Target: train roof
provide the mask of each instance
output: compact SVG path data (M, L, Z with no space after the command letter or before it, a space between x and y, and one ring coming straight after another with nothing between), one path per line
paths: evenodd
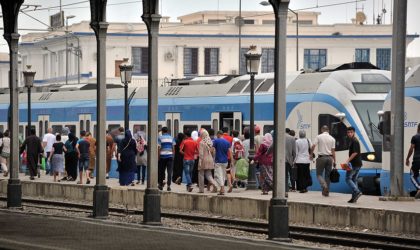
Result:
M414 66L408 73L407 71L406 78L406 87L416 87L420 86L420 65L416 65L418 66Z

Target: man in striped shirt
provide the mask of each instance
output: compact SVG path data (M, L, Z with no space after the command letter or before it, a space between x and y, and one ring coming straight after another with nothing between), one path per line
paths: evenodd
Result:
M158 139L159 155L158 178L158 186L159 190L163 190L164 183L163 182L165 178L165 168L167 172L167 191L171 191L170 185L171 185L173 166L173 157L174 147L176 143L173 137L168 133L168 128L163 126L162 131L162 135Z

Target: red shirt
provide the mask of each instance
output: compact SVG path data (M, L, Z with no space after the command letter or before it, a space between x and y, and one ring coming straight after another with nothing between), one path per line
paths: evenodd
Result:
M230 136L226 133L224 133L223 136L223 138L227 140L230 144L232 147L233 137Z
M194 155L198 150L198 143L195 141L190 137L186 138L188 139L183 140L180 146L180 151L181 149L184 153L184 160L194 160Z

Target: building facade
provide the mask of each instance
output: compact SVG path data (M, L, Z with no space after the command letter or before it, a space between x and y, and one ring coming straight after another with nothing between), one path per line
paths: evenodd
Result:
M162 18L159 41L159 84L167 84L173 79L197 76L227 74L245 74L245 59L243 55L251 45L256 45L262 55L260 72L274 72L274 16L268 12L242 11L242 19L238 17L238 13L233 11L203 11L179 17L177 22L169 22L169 17ZM331 64L338 64L356 61L361 62L369 62L383 69L391 69L392 25L382 25L340 24L318 25L319 12L299 12L298 35L297 34L296 15L289 13L287 32L287 70L306 69L315 70ZM87 20L70 26L68 35L62 30L24 35L20 44L21 68L29 63L36 72L35 84L56 84L91 83L96 82L96 40ZM110 23L107 38L107 83L119 83L119 66L125 57L133 64L133 85L143 86L147 84L148 62L148 43L146 26L142 23ZM419 35L407 35L407 45L415 39ZM2 87L5 87L2 79Z

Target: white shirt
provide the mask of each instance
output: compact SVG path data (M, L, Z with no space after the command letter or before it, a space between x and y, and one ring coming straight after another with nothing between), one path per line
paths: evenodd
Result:
M317 151L319 155L332 155L332 149L335 149L335 140L328 132L324 132L316 137L314 141L314 143L317 147Z
M8 137L4 137L0 139L0 146L3 146L2 152L6 153L10 153L10 138Z
M305 138L301 138L296 140L296 158L295 162L297 163L306 164L311 163L311 161L309 158L309 145L311 145L309 139Z
M43 138L43 142L47 142L46 143L45 149L44 147L45 152L51 152L52 148L52 146L56 141L56 136L50 133L46 133L48 134L45 134Z

